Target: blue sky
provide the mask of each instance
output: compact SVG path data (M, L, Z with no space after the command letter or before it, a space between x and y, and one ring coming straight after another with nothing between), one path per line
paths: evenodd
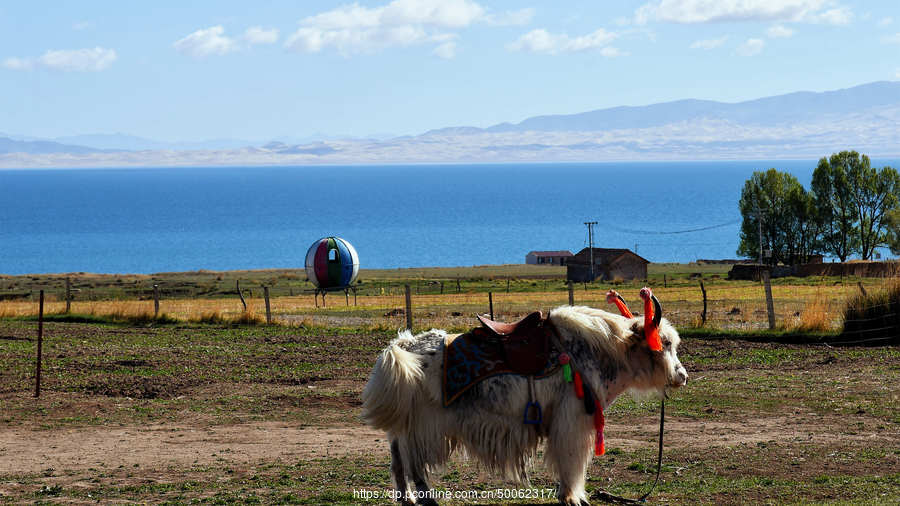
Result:
M120 132L163 140L226 138L256 140L324 134L418 134L432 128L462 125L485 126L541 114L572 113L620 105L641 105L684 98L736 101L801 90L824 91L880 80L900 80L900 4L895 0L856 2L837 0L678 0L526 2L455 0L384 0L349 2L244 1L172 2L3 2L0 7L0 132L41 137Z

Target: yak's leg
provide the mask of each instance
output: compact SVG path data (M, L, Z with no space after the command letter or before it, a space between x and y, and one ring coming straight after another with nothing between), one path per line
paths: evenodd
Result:
M423 469L410 468L409 475L415 485L420 497L423 497L417 500L416 504L427 506L436 506L438 505L437 501L433 498L429 492L431 488L426 479L425 474Z
M409 491L410 491L402 458L398 438L391 438L390 448L391 454L391 471L395 484L396 501L405 504L411 504Z
M590 419L582 415L576 416L577 420L555 420L548 439L545 457L557 471L559 479L558 500L564 505L588 505L587 496L584 489L585 483L585 474L592 455L592 448L590 424L585 424L583 419Z

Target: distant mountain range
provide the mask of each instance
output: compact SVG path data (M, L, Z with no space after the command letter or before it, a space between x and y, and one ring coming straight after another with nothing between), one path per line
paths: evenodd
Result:
M879 114L888 113L895 121L900 111L900 82L890 82L882 81L840 90L823 92L798 92L735 103L727 103L705 100L688 99L643 106L623 106L566 115L548 115L532 117L515 124L503 123L484 129L462 127L434 130L427 133L441 133L446 132L471 134L484 132L567 131L598 131L620 129L636 129L657 127L675 123L700 120L716 120L756 126L782 126L786 124L825 120L864 113Z
M845 89L825 92L799 92L734 103L690 99L642 106L622 106L575 114L535 116L516 123L503 123L486 128L465 126L434 129L417 136L356 138L317 136L301 139L284 138L265 143L223 139L192 143L166 143L123 134L74 136L47 140L0 138L0 167L54 166L213 165L367 163L564 161L790 158L820 157L837 150L852 148L875 156L900 156L900 82L876 82Z
M102 150L79 145L73 145L50 141L38 140L15 140L5 137L0 137L0 153L51 154L61 153L82 154L102 152Z

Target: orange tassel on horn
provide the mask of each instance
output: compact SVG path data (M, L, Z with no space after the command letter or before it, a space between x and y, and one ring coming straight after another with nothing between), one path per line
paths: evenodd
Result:
M644 332L650 349L656 351L662 351L662 345L657 324L658 319L654 317L654 298L649 287L645 287L640 290L640 296L644 302Z
M627 318L633 318L633 315L625 303L623 298L614 290L609 290L606 297L607 302L611 304L615 304L622 315Z

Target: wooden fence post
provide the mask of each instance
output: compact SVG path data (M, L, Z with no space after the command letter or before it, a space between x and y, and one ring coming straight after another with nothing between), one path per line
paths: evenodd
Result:
M269 288L266 286L263 287L265 302L266 314L267 324L272 324L271 312L269 292Z
M492 292L488 291L489 299L489 310L490 318L493 322L494 318L494 312L493 307Z
M664 288L667 288L667 276L668 275L664 274ZM701 281L701 285L702 287L702 283Z
M40 290L39 301L38 330L36 365L35 390L34 397L36 398L40 397L41 381L42 345L43 333L44 294L44 290Z
M412 331L412 309L411 300L410 285L406 283L405 288L405 294L406 316L407 330Z
M159 309L160 305L159 300L160 297L159 292L159 287L158 283L153 285L154 293L154 318L158 318L159 314Z
M769 326L770 331L775 329L775 322L774 305L771 288L769 271L766 269L761 272L765 289Z
M237 280L236 281L236 290L238 294L243 305L244 311L245 313L247 310L247 304L244 298L240 287L240 283L239 279ZM324 295L323 297L323 305L324 303Z
M510 278L507 278L507 280L506 293L510 293Z
M570 279L568 282L568 302L570 306L574 306L574 292L573 283Z
M867 297L867 292L863 285L861 281L858 281L858 286L863 297Z
M440 283L440 294L443 295L444 293L444 283L442 280Z
M71 309L71 280L68 276L66 279L66 293L65 297L66 301L66 314L70 313Z
M702 293L703 299L703 310L701 314L702 321L701 325L705 325L707 318L707 294L702 279L699 282Z
M460 281L458 277L456 280L457 294L458 294L461 292Z

